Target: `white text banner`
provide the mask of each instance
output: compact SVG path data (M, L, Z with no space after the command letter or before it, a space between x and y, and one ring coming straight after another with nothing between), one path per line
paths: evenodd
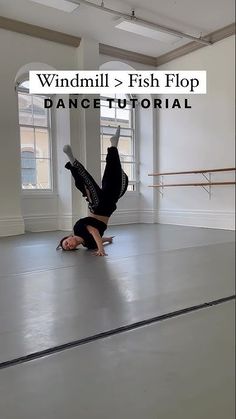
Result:
M30 94L98 94L106 96L106 94L163 94L206 94L206 71L30 71Z

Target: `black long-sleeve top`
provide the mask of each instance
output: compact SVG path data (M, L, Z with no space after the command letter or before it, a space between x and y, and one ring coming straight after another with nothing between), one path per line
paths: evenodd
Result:
M84 242L83 246L88 248L89 249L96 249L97 245L93 237L89 232L86 227L91 226L97 229L102 237L104 233L107 228L107 225L103 222L92 217L84 217L86 218L79 219L75 224L73 228L74 234L77 236L81 237L84 241Z

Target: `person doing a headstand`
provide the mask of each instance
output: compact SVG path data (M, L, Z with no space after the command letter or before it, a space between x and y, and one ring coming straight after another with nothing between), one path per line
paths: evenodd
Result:
M110 139L111 145L107 150L106 165L102 181L102 187L100 188L93 178L84 167L73 155L71 147L68 145L64 146L63 150L70 160L65 166L70 171L75 181L76 188L80 190L88 202L89 216L78 220L73 227L74 234L62 238L57 249L70 250L75 250L80 244L89 249L96 249L95 255L100 256L106 256L103 243L112 243L112 237L103 237L104 233L107 228L109 218L116 209L116 205L119 199L123 196L127 189L128 185L128 177L123 170L121 166L119 155L117 148L120 134L120 126L118 126L115 135Z

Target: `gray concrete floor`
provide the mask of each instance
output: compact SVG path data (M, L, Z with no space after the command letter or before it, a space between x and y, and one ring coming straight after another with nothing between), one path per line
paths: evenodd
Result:
M108 256L104 258L93 257L85 248L75 252L63 252L54 250L61 232L31 234L0 239L0 364L35 353L148 319L227 297L235 294L234 271L234 232L229 231L162 225L130 225L109 228L110 234L116 236L113 244L106 247ZM53 419L112 419L172 419L219 418L233 419L233 301L199 310L114 336L89 343L42 358L0 370L0 419Z

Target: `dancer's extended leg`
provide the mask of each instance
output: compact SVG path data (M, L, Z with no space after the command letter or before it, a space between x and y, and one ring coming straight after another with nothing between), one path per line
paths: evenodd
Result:
M74 163L76 159L73 154L72 149L70 145L65 145L63 148L63 152L66 154L69 159L70 162L73 166L73 162Z
M118 145L120 134L120 126L118 126L116 131L115 135L110 138L111 146L115 147L119 146Z
M118 143L120 134L120 126L118 126L115 135L111 137L110 142L111 140L111 147L108 148L106 160L106 165L102 181L102 190L110 200L117 202L120 197L124 194L127 189L128 183L128 177L124 172L121 166L119 155L117 148Z
M84 167L74 156L71 148L68 144L62 149L68 157L70 161L64 166L69 170L70 170L75 182L76 187L82 192L83 196L87 198L87 200L90 204L89 203L89 208L92 212L97 205L98 205L101 194L101 189L93 178Z

